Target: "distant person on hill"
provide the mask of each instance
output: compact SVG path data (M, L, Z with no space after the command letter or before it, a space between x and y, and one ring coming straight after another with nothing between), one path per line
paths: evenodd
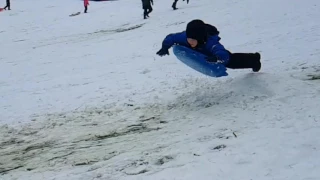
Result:
M89 0L84 0L84 9L85 7L84 13L87 13L89 2Z
M178 0L174 0L173 5L172 3L172 8L175 10L179 8L176 7ZM189 0L187 0L187 5L189 2ZM182 0L184 1L186 0Z
M10 9L11 11L10 4L10 0L6 0L6 6L2 9L6 10L7 7L9 11Z
M142 7L144 10L144 14L143 12L144 19L147 19L148 18L150 13L151 13L153 9L151 5L153 5L153 0L142 0Z
M226 67L232 69L244 69L251 68L255 73L261 70L260 53L232 53L224 48L224 47L220 42L219 32L216 27L209 24L205 24L202 20L193 20L188 23L185 31L177 33L173 33L166 36L162 43L162 48L156 53L160 56L169 55L169 48L175 44L181 45L195 50L207 56L206 60L211 63L221 63Z

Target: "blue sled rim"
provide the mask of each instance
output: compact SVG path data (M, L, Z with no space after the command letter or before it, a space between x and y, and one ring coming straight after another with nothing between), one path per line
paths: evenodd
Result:
M173 48L173 52L177 58L178 59L183 63L193 69L205 75L212 77L217 77L228 76L227 69L224 65L215 63L210 63L205 60L205 55L199 52L193 50L187 47L178 45L174 45Z

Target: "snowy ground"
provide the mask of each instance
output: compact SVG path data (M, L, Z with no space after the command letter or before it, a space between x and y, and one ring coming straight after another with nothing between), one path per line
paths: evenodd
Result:
M19 0L12 3L12 11L0 12L0 95L0 179L36 180L40 179L75 180L101 179L108 180L192 180L196 179L207 180L320 180L320 138L320 79L320 46L319 0L268 0L219 1L207 0L191 1L188 5L183 1L178 3L179 10L174 11L170 8L172 0L155 1L154 11L149 20L142 20L141 1L122 0L109 2L90 2L89 13L72 17L68 15L84 10L80 1L71 1ZM188 21L199 18L218 27L224 46L234 52L261 52L263 67L261 73L253 73L249 70L229 70L229 77L211 78L194 71L177 60L173 55L160 58L155 55L167 33L183 31Z

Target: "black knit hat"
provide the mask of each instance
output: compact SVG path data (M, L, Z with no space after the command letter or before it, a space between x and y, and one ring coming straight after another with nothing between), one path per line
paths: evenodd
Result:
M200 42L204 42L206 37L206 32L205 23L201 20L195 19L197 20L193 20L187 24L186 32L187 38L190 38L198 40Z

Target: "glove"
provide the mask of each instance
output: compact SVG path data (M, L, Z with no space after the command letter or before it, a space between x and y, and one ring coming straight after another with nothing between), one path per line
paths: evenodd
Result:
M208 56L204 59L206 59L206 61L210 63L217 62L217 57L215 56Z
M212 63L224 63L224 61L222 60L217 60L219 59L215 56L209 56L205 58L207 62Z
M156 54L162 57L162 56L167 55L169 55L169 51L168 48L162 47Z

